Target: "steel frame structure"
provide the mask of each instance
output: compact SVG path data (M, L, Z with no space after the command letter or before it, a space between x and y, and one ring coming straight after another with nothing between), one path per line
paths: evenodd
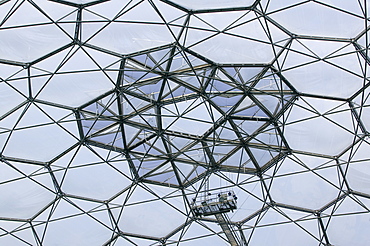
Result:
M315 245L332 245L341 240L331 226L350 217L368 218L370 194L366 186L358 186L353 176L355 166L369 176L366 167L369 159L362 155L369 150L367 113L369 92L368 67L370 63L369 54L367 1L354 1L360 11L356 12L321 1L303 1L271 10L275 0L251 0L247 6L218 6L188 8L182 1L155 0L126 1L110 18L96 8L112 8L114 1L106 0L87 1L51 0L47 3L53 6L64 6L68 11L58 18L48 14L41 1L32 0L12 1L0 1L0 7L7 14L0 18L0 39L11 32L51 26L70 40L47 52L36 52L35 58L14 59L12 55L0 52L0 85L17 95L16 104L1 106L0 121L0 169L11 170L18 175L0 179L0 196L8 189L22 189L18 184L31 184L51 195L28 215L0 206L0 242L15 242L21 245L48 245L56 233L48 233L57 224L72 219L87 218L107 232L108 236L98 245L178 245L208 241L228 244L228 239L216 226L217 220L209 218L198 218L191 213L191 198L199 195L208 181L210 193L232 188L238 193L240 210L235 218L231 216L229 226L239 233L244 245L260 245L256 235L271 228L298 228ZM362 31L351 37L310 35L297 32L286 26L280 16L288 12L308 5L336 12L362 22ZM320 63L360 81L354 91L342 96L332 88L333 93L320 93L320 89L308 89L292 77L291 72L300 71ZM115 25L157 26L167 31L172 38L165 42L154 40L152 44L128 53L104 43L107 30ZM266 62L237 58L228 60L198 47L219 37L268 46L273 56ZM159 212L163 206L180 217L171 230L164 230L161 234L131 229L125 225L129 212L145 213L140 207L160 203ZM335 145L337 131L350 138L339 151L317 151L314 146L300 147L299 142L286 132L297 126L297 131L303 131L314 123L330 125ZM100 181L86 181L90 188L105 191L95 197L91 191L74 191L68 183L84 184L85 180L75 181L72 175L76 170L86 170L86 175L97 175L93 167L105 167L128 182L124 184L110 191L110 176ZM82 99L72 104L74 94L61 83L56 85L56 79L76 75L93 74L81 80L88 80L99 74L106 80L103 88L86 82L77 89ZM330 192L326 201L317 201L295 177L305 177L308 181L319 180ZM48 146L53 141L38 143L37 130L49 128L67 135L68 145L62 141L58 150ZM25 154L17 149L20 133L30 132L30 143L36 143L43 147L38 153ZM12 22L24 8L31 8L44 18L45 22ZM265 39L237 32L238 28L252 24L261 26ZM295 193L280 180L301 184L307 206L294 199ZM157 15L156 21L124 18L133 11L150 11ZM234 19L221 29L206 16L233 15ZM79 67L77 57L83 56L94 65L83 69L64 69L70 65ZM329 43L338 47L320 56L316 48ZM163 12L164 6L177 11L178 17L171 19ZM62 204L66 204L77 211L63 214ZM98 27L87 38L84 32L90 25ZM346 58L358 65L360 73L345 63ZM59 88L66 98L54 100L53 96ZM59 59L51 70L46 69L45 63L52 63L55 57ZM148 210L148 223L159 218ZM34 110L46 117L47 121L38 121ZM139 189L149 197L134 198ZM263 221L271 215L282 217L277 220ZM97 90L88 96L84 86ZM352 125L342 123L344 117L351 118ZM295 116L298 110L306 112L309 116ZM198 227L203 229L198 235L191 230ZM207 33L190 41L196 33ZM46 92L51 86L55 91L48 96ZM4 200L14 202L12 196L5 196ZM22 124L28 116L33 123ZM44 158L44 152L50 152L51 157ZM20 191L18 199L28 195ZM295 166L292 170L284 171L289 165ZM220 48L220 54L231 50ZM292 55L305 58L293 60ZM26 206L32 206L32 202L25 201ZM255 201L252 208L248 199ZM284 38L277 39L277 33ZM42 36L34 42L42 41Z

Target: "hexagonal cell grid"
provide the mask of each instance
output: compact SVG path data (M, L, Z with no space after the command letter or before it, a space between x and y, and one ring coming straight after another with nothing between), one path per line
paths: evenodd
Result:
M250 0L229 1L135 0L130 1L110 0L4 0L0 5L0 245L271 245L298 245L303 241L310 245L368 245L370 197L369 182L369 74L369 5L365 0L335 1L324 0L306 1Z

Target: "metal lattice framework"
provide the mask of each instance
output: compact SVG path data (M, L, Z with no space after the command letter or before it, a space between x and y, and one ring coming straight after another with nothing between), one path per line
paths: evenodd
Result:
M238 197L238 209L229 215L229 226L243 245L319 245L369 245L370 172L368 130L370 126L368 67L370 63L368 53L369 7L366 0L337 1L323 0L280 1L274 0L203 1L162 0L0 0L0 245L233 245L214 217L196 217L191 210L191 200L204 192L217 193L232 189Z

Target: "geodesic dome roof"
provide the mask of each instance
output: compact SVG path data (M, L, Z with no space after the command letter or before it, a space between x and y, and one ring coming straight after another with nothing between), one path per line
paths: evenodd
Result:
M369 69L368 2L364 0L288 0L213 0L0 0L0 245L230 245L230 240L213 216L197 217L191 209L192 200L206 193L215 194L232 190L238 197L238 208L229 215L228 223L241 245L358 245L369 245L370 171L369 154Z

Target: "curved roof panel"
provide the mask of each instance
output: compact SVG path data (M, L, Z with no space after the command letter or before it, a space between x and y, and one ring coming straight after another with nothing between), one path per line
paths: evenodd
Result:
M0 245L295 245L304 241L308 245L369 245L370 196L369 141L369 32L368 1L283 1L271 0L241 1L115 0L22 0L0 1Z

